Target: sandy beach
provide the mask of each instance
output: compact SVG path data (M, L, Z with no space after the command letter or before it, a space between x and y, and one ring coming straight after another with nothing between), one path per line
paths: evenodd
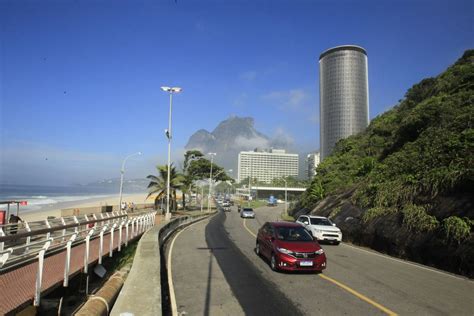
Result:
M119 194L116 195L111 195L98 198L94 198L77 201L71 201L53 204L42 207L41 209L36 211L22 212L20 207L20 216L23 220L30 221L37 221L46 219L48 216L61 217L61 210L66 209L77 209L93 207L98 207L114 205L118 205L119 201ZM124 194L121 201L132 202L135 204L153 203L153 198L145 199L148 193L139 193L135 194ZM16 213L16 210L12 211Z

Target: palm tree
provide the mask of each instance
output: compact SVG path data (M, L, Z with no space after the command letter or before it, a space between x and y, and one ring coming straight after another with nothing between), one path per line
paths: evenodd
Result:
M162 166L157 166L158 176L152 175L148 175L147 177L150 181L148 188L149 193L147 198L152 195L157 193L155 200L155 209L159 200L166 196L167 184L167 166L166 165ZM181 188L183 180L183 176L176 172L176 168L171 165L170 182L170 194L171 198L170 203L172 209L176 210L177 203L176 200L176 190Z

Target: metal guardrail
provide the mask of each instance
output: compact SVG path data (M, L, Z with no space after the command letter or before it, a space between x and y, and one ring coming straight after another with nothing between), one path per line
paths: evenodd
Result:
M55 218L32 222L23 222L12 224L0 225L0 275L4 272L32 262L38 260L38 267L36 275L36 287L34 305L39 306L41 294L44 260L48 256L58 252L66 251L66 257L64 267L64 277L63 286L67 288L69 280L69 270L71 259L71 248L85 242L84 261L84 273L88 273L89 263L89 244L92 239L100 238L98 263L101 264L104 253L109 252L109 257L113 257L115 232L118 232L118 252L123 245L127 246L129 241L150 228L155 224L156 211L132 212L119 211L121 212L104 213L89 215ZM105 250L104 235L110 235L109 247ZM125 228L125 236L124 241L122 235Z

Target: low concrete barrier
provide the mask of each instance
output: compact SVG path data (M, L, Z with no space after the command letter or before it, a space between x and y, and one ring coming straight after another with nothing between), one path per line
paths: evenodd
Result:
M127 315L162 315L161 261L160 252L160 247L173 232L179 228L200 220L210 215L210 214L195 216L184 216L176 218L167 223L165 223L155 226L143 235L139 241L131 270L121 291L111 311L110 315L114 316Z

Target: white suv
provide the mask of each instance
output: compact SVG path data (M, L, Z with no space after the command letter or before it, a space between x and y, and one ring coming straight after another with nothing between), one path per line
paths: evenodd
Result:
M337 246L342 240L342 233L340 229L326 217L307 215L303 215L298 217L297 222L304 226L307 230L311 231L312 235L319 241L327 241L335 243Z

